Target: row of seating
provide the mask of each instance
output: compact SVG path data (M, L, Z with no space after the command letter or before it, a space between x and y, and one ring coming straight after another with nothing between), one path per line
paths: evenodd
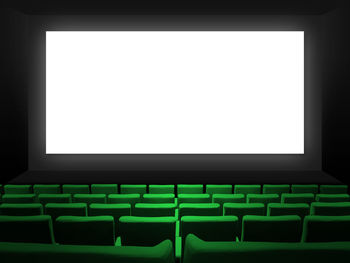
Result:
M57 194L61 193L76 194L119 194L143 194L147 193L154 194L201 194L206 193L210 195L215 194L261 194L304 193L310 193L315 194L319 193L324 194L348 194L348 185L320 185L315 184L301 185L291 185L287 184L279 185L268 184L262 185L215 185L191 184L193 185L185 184L171 185L149 185L141 184L135 185L119 184L99 184L85 185L73 185L67 184L61 185L57 184L51 185L36 184L32 185L15 185L9 184L4 186L0 185L0 193L11 194Z

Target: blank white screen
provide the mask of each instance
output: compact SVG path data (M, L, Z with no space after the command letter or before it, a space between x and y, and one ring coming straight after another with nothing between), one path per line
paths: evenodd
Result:
M68 31L46 31L46 154L248 154L304 154L304 32L299 31Z

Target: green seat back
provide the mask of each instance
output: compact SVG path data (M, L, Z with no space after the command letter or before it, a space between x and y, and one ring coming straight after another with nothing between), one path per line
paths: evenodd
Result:
M71 194L39 194L38 197L38 201L42 204L44 205L48 203L71 203L72 201Z
M75 194L73 197L73 202L78 203L87 203L85 204L99 203L103 204L106 203L106 195L104 194Z
M31 194L33 193L31 185L17 185L9 184L4 186L4 193L7 194Z
M308 204L300 203L295 204L277 203L269 203L267 207L267 215L270 216L275 216L292 215L296 215L300 217L302 220L306 216L310 214L310 207Z
M43 208L42 204L37 203L29 204L11 204L5 203L0 205L0 215L17 216L27 216L42 215L43 213Z
M290 191L290 185L286 184L277 185L271 184L266 184L264 185L263 186L262 193L265 194L276 194L281 195L283 193L289 193Z
M203 185L201 184L178 184L177 187L177 194L203 194Z
M173 194L144 194L142 200L143 203L157 203L155 204L164 203L174 203L175 201L175 195Z
M209 194L179 194L178 197L178 203L179 205L183 203L211 203L211 198Z
M26 203L34 203L38 200L37 199L35 194L4 194L2 197L2 202L5 203L21 204Z
M318 185L314 184L309 184L303 185L297 184L293 184L291 187L291 193L298 194L302 194L306 193L317 194L318 192Z
M142 202L141 201L141 199L140 194L109 194L108 197L107 202L111 204L130 204L131 206L131 211L133 212L136 203Z
M79 194L90 194L89 185L76 185L64 184L66 185L62 185L62 193L67 194L72 194L70 195Z
M135 206L134 213L133 211L133 216L148 217L162 217L166 216L167 217L171 217L175 216L176 205L174 203L164 204L157 204L141 203L137 203Z
M260 194L261 192L261 185L235 185L234 188L234 193L237 194Z
M318 202L346 202L350 201L350 196L347 194L317 194L315 200Z
M263 203L265 207L265 211L266 211L267 205L270 203L278 203L280 200L280 198L278 194L247 194L247 203Z
M107 194L105 195L112 194L118 194L118 185L116 184L92 184L91 187L91 193L94 194Z
M183 215L184 216L220 216L221 214L220 205L215 203L198 203L200 204L192 203L183 203L179 205L179 219L181 219Z
M348 192L348 186L346 185L320 185L320 194L347 194Z
M304 203L311 204L313 201L314 203L315 198L314 194L310 193L299 194L295 194L291 193L292 194L285 193L287 194L282 194L281 199L281 203Z
M149 193L152 194L175 194L175 186L173 185L149 185Z
M246 202L244 194L213 194L212 197L212 202L220 204L220 210L221 210L220 214L223 215L223 207L224 203L244 203Z
M141 195L146 193L147 191L147 186L142 184L134 185L123 184L121 185L120 186L120 193L123 194L139 194Z
M60 194L61 192L60 185L57 184L53 185L44 185L36 184L33 186L33 190L34 194L38 195L41 194Z
M324 202L314 202L311 204L311 208L310 215L329 216L339 216L350 215L350 202L338 202L334 203Z
M211 195L212 196L214 194L232 194L232 185L218 185L208 184L210 185L206 185L206 193Z
M45 205L45 207L44 211L46 215L50 215L54 221L58 216L87 216L87 205L84 203L49 203Z

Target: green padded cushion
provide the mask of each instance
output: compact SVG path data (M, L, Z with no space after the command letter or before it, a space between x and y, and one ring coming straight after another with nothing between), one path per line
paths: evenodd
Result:
M157 244L162 241L167 239L171 240L174 245L175 243L175 235L176 219L173 217L144 217L124 216L120 218L120 222L121 244L126 246L130 245L139 246L152 246Z
M223 214L223 207L224 203L244 203L246 202L245 195L243 194L214 194L213 193L212 198L213 203L217 203L220 204L221 214Z
M147 189L147 186L145 185L131 185L123 184L121 185L120 186L120 193L123 194L145 194Z
M67 194L90 194L89 185L71 185L67 184L62 186L62 193Z
M206 185L206 193L211 194L209 195L216 194L232 194L232 185L212 185L208 184L210 185Z
M234 188L234 193L237 194L260 194L261 192L261 186L259 185L235 185Z
M178 194L178 204L185 203L211 203L211 198L209 194Z
M320 185L320 194L347 194L348 190L348 186L346 185Z
M221 212L220 207L220 205L215 203L200 203L198 204L194 203L183 203L179 205L179 219L183 216L220 216Z
M350 241L350 216L317 216L313 215L311 216L306 216L304 219L304 223L302 241L307 242L329 242L346 241Z
M106 195L104 194L75 194L73 198L73 201L76 203L85 203L89 204L96 203L102 203L102 204L106 203Z
M57 184L53 185L41 185L37 184L33 186L33 190L34 194L38 195L39 194L60 194L61 190L60 189L60 185Z
M25 216L42 215L43 213L43 208L42 204L35 203L31 204L11 204L5 203L0 205L0 215L19 216Z
M137 203L134 210L133 215L135 216L148 217L160 217L162 216L171 217L175 216L176 205L174 203L168 204L159 204Z
M115 204L131 204L132 207L141 200L140 195L141 194L111 194L109 195L108 196L108 203Z
M242 228L242 241L267 242L300 242L301 238L302 231L302 227L301 218L295 215L285 216L260 216L248 215L243 217Z
M87 216L87 205L84 203L49 203L45 205L45 214L46 214L51 216L53 220L60 216Z
M338 202L334 203L324 202L326 203L320 202L315 202L311 204L311 208L310 215L316 215L333 216L337 216L350 215L350 202Z
M37 199L35 194L4 194L2 197L2 202L5 203L35 203Z
M262 193L265 194L277 194L281 195L283 193L289 193L290 191L290 185L286 184L278 185L268 184L264 184L263 187Z
M173 185L149 185L149 193L152 194L174 194L175 192L175 186Z
M308 193L295 194L291 193L291 194L286 193L281 195L281 203L304 203L311 204L314 200L314 194Z
M347 194L317 194L315 199L316 199L317 202L346 202L350 201L350 196Z
M9 185L4 185L4 193L7 194L32 194L32 186L30 185L15 185L7 184Z
M301 217L302 219L306 216L310 214L310 206L307 204L301 203L293 204L269 203L267 209L267 215L270 216L274 216L293 215L297 215Z
M175 195L173 194L144 194L143 197L142 201L145 203L174 203L175 201Z
M178 184L177 187L177 194L202 194L203 192L203 185L201 184Z
M250 203L262 203L266 205L269 203L274 203L279 202L280 198L278 194L247 194L247 202Z
M48 203L71 203L72 201L71 194L39 194L38 197L38 201L44 205Z
M56 242L60 244L83 245L109 245L114 246L115 242L115 235L114 218L111 216L93 216L89 217L67 216L61 216L56 219L55 226L55 234Z
M116 184L92 184L91 187L91 193L94 194L118 194L118 185Z
M295 184L291 186L291 193L300 194L309 193L313 194L317 194L318 192L318 185L314 184L300 185L295 185Z
M18 242L41 243L55 243L53 235L51 217L46 215L40 215L38 216L0 216L0 242Z

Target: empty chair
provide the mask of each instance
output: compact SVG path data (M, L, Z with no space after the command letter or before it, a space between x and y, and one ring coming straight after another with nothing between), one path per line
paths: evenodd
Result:
M67 194L72 194L70 195L79 194L90 194L89 185L73 185L67 184L62 186L62 193Z
M177 187L177 194L203 194L203 185L201 184L178 184Z
M315 200L318 202L346 202L350 201L350 196L347 194L317 194Z
M46 215L50 215L54 221L58 216L87 216L87 205L84 203L49 203L45 205L45 207L44 211Z
M149 185L149 193L152 194L175 194L175 186L173 185Z
M38 201L42 204L44 205L48 203L71 203L72 201L71 194L39 194L38 197Z
M69 216L61 216L56 219L54 231L55 235L56 242L60 244L81 245L107 245L114 246L115 242L115 235L114 218L111 216L93 216L89 217Z
M259 185L235 185L234 188L234 193L237 194L246 194L244 195L251 194L260 194L261 192L261 186Z
M178 197L178 203L179 205L182 203L211 203L211 199L209 194L179 194Z
M314 194L309 193L299 194L290 194L286 193L281 195L281 203L304 203L311 204L315 199Z
M73 198L73 201L76 203L84 203L88 204L97 203L102 203L102 204L106 203L106 195L104 194L75 194Z
M50 216L44 215L37 216L0 216L0 242L12 242L35 243L47 243L51 244L55 243L53 234L52 221Z
M133 185L123 184L121 185L120 186L120 193L123 194L139 194L141 195L146 193L147 191L147 186L145 185L140 184L138 185Z
M165 217L163 216L170 217L174 217L175 215L176 206L174 203L164 204L160 204L140 203L136 203L135 206L132 216L149 217Z
M302 242L331 242L350 241L350 216L321 216L311 215L305 217L302 238Z
M42 204L37 203L29 204L11 204L5 203L0 205L0 215L17 216L25 216L42 215L43 213L43 208Z
M212 202L220 204L220 210L221 210L220 214L222 215L223 213L223 204L226 203L245 203L245 195L243 194L213 194L212 197Z
M291 193L298 194L309 193L313 194L317 194L318 192L318 185L314 184L301 185L299 184L295 184L291 186Z
M247 194L247 203L262 203L265 205L265 209L266 211L267 204L272 203L278 203L280 200L280 198L278 194Z
M175 245L175 233L176 221L175 217L142 217L128 216L124 216L119 219L120 225L120 238L122 246L153 246L163 241L168 239L172 241L173 245Z
M263 187L262 193L265 194L276 194L281 195L283 193L289 193L290 191L290 185L286 184L278 185L268 184L264 184Z
M347 194L348 192L348 186L346 185L320 185L320 194Z
M105 195L112 194L118 194L118 185L116 184L92 184L91 187L91 193L94 194L107 194Z
M175 195L173 194L144 194L142 200L143 203L154 203L158 204L163 203L174 203L175 201Z
M32 186L30 185L15 185L9 184L4 186L4 193L7 194L32 194Z
M43 185L37 184L33 186L33 190L34 194L38 195L41 194L60 194L61 190L60 187L61 186L57 184L53 185Z
M232 194L232 185L216 185L208 184L210 185L206 185L206 193L211 195L212 196L214 194Z
M108 203L115 204L130 204L132 209L134 207L135 203L139 203L141 201L140 194L111 194L109 195L108 196Z
M19 203L17 204L26 203L34 203L38 200L37 199L35 194L4 194L2 197L2 202L5 203Z
M333 203L325 202L313 202L311 205L310 215L314 215L333 216L337 216L350 215L350 202L339 202Z
M295 215L287 216L256 216L248 215L243 217L242 228L242 241L265 242L300 242L301 238L302 231L302 227L301 218Z
M183 216L220 216L221 214L220 205L215 203L201 203L197 204L191 203L183 203L179 205L179 219Z
M302 220L306 216L310 214L310 207L308 204L302 203L291 204L281 203L269 203L267 207L267 215L269 216L273 216L294 215L298 215Z

